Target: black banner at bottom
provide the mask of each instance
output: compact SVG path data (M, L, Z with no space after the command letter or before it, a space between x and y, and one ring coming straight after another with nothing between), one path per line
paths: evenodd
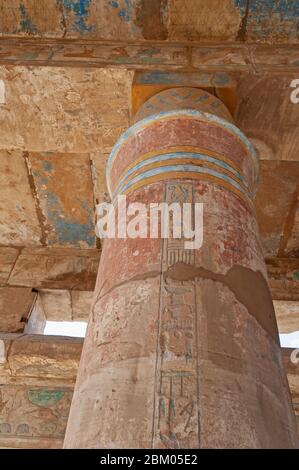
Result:
M273 463L285 465L290 464L298 465L299 454L298 450L250 450L246 449L242 450L213 450L209 449L195 450L149 450L143 449L133 450L97 450L93 449L89 450L34 450L2 449L0 452L0 461L2 466L6 463L13 464L13 463L20 464L28 463L31 467L45 465L59 464L92 465L92 469L101 468L101 466L117 466L130 469L152 466L169 466L176 465L205 468L209 468L210 464L223 465L227 464L232 467L240 468L240 465L254 463Z

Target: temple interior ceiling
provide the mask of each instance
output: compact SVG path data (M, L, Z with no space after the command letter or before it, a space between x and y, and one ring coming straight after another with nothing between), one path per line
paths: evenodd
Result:
M291 102L291 84L298 76L298 7L296 2L268 1L227 1L178 0L174 2L155 0L84 1L62 0L52 1L14 0L0 3L0 78L2 82L0 112L0 149L2 168L0 179L0 298L3 305L22 288L37 289L48 318L87 318L101 247L94 230L96 204L108 198L105 180L106 160L113 145L129 125L139 94L137 85L150 85L153 92L162 79L167 89L186 75L193 87L205 83L208 90L219 96L219 88L233 82L232 94L220 95L228 104L236 123L254 144L260 160L260 182L256 202L256 208L265 257L269 260L268 264L273 293L277 301L297 301L299 229L298 188L299 174L298 135L299 106ZM137 90L135 102L132 96L132 89Z
M48 288L49 284L37 282L32 268L20 273L23 254L17 262L12 250L20 256L24 248L39 248L48 249L50 254L56 249L61 249L66 257L69 250L77 250L78 254L89 250L93 253L100 248L100 241L96 238L94 230L96 203L107 199L105 179L105 163L112 146L130 123L131 88L135 72L122 69L102 68L1 66L0 75L5 84L5 103L0 106L0 149L2 165L0 192L0 203L1 222L0 241L3 260L1 271L5 270L1 281L3 286L13 282L21 276L18 285L36 288ZM256 207L264 251L266 258L298 258L299 219L298 204L299 160L298 152L299 136L296 127L299 117L299 107L290 102L290 84L295 75L281 77L234 72L233 76L237 84L236 94L235 121L254 143L260 159L260 182L256 202ZM45 306L49 311L49 301L53 296L53 312L48 315L56 318L54 294ZM66 275L57 264L57 272L53 276ZM69 309L62 309L66 319L70 317ZM58 283L54 287L65 289L65 282ZM79 282L66 285L77 290ZM66 291L67 303L71 295ZM87 289L94 290L90 282ZM89 302L84 317L88 315ZM296 269L293 276L299 276Z
M150 2L146 0L109 0L105 1L87 0L59 0L51 2L44 0L37 2L33 0L12 0L8 2L1 2L0 9L1 13L0 26L2 36L57 38L77 39L82 38L100 40L143 41L152 40L175 41L202 41L202 40L227 42L241 40L266 42L275 41L284 43L298 41L298 22L299 12L297 3L292 1L262 0L254 0L249 3L245 0L211 0L207 2L203 0L154 0Z
M5 103L0 106L1 125L0 138L2 165L0 194L1 202L1 223L0 244L6 246L39 246L92 249L98 246L94 231L95 204L105 198L105 164L107 156L116 140L130 123L130 103L133 72L125 70L43 67L1 66L0 75L5 84ZM237 100L235 121L254 143L261 162L260 184L256 202L260 227L266 256L294 256L298 255L297 187L299 178L298 133L296 127L299 117L299 107L290 102L290 83L295 76L279 78L263 77L239 73L237 77Z
M253 143L260 162L260 176L255 205L263 250L280 334L299 331L299 105L291 99L293 81L299 80L299 2L288 0L0 0L0 350L0 447L23 447L61 447L63 439L83 341L64 337L41 336L45 321L88 321L101 253L101 242L95 233L96 204L109 200L105 179L106 162L113 145L129 126L139 105L159 91L178 86L203 88L224 101L230 111L236 124ZM290 358L290 351L285 349L283 357L299 426L299 374ZM29 426L25 422L29 413L32 418Z

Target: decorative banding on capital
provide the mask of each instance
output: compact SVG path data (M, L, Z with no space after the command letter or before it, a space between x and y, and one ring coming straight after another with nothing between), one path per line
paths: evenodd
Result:
M107 163L107 184L112 201L120 194L127 194L143 186L160 181L175 179L206 180L226 188L248 203L253 199L257 186L259 165L255 151L251 143L243 133L233 124L217 116L207 113L192 109L182 109L171 111L163 112L147 117L131 126L120 138L112 150ZM230 154L231 150L227 143L223 151L215 151L209 143L216 139L219 132L223 141L235 145L238 151L238 158L234 155ZM207 137L208 142L202 144L200 135L198 145L188 145L189 141L196 138L196 129L193 125L203 127L203 132ZM152 143L153 149L149 152L142 152L142 141L155 140L155 136L157 140ZM181 124L189 121L190 126L182 135ZM135 141L141 147L136 151ZM167 142L162 142L161 135L165 137ZM173 141L181 145L172 145ZM174 137L177 132L178 138Z

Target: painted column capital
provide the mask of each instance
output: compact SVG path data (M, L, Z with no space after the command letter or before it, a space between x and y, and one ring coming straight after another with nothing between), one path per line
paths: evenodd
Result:
M172 180L207 180L231 191L247 204L251 204L257 188L259 168L258 160L253 146L247 138L234 124L229 112L220 100L206 91L194 88L176 88L164 91L150 98L140 109L134 119L135 123L122 135L112 150L107 163L107 183L112 201L120 194L127 194L143 186L159 181Z

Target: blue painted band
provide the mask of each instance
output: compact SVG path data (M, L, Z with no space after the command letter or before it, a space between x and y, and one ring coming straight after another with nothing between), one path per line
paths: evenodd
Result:
M106 173L107 184L110 195L111 195L110 179L109 176L111 167L116 156L122 146L128 138L139 132L148 126L164 118L181 117L192 117L207 122L211 122L220 126L227 130L241 140L249 154L252 158L255 170L255 183L257 188L259 168L259 161L253 146L244 134L233 124L215 115L192 109L183 109L179 110L167 111L151 115L137 122L124 132L114 146L110 154L107 162Z
M117 195L124 181L137 170L156 162L171 160L179 160L189 158L200 161L213 163L221 168L225 169L231 173L238 178L240 182L244 184L250 192L245 179L242 175L227 163L210 156L202 153L186 152L178 152L174 153L160 154L140 162L133 167L128 170L121 178L118 183L114 191Z
M133 178L125 185L123 187L120 194L125 192L132 186L140 181L146 180L148 178L165 173L174 172L178 173L179 172L193 173L206 174L217 178L222 180L231 185L239 191L248 197L251 197L236 181L228 176L218 172L209 168L200 167L196 165L187 164L185 165L180 165L159 167L146 171L138 175ZM119 194L115 193L113 195L113 202Z

